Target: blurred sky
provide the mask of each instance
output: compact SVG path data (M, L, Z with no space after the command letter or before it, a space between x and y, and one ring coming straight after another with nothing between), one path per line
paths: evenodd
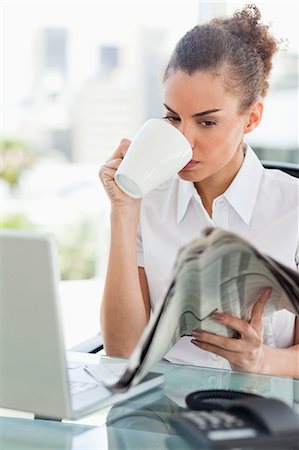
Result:
M91 75L90 69L95 63L95 47L98 43L125 45L126 41L134 28L138 25L145 25L149 27L169 27L169 39L172 48L181 35L198 22L199 2L202 8L213 3L225 3L229 13L250 1L217 2L160 0L116 1L64 1L56 0L50 2L45 0L29 1L0 1L1 9L1 89L4 113L14 107L20 100L24 100L29 95L33 82L33 48L34 36L37 30L44 27L58 26L67 28L70 32L71 43L70 51L80 54L80 58L70 56L70 65L71 83L79 84ZM264 22L270 24L275 36L289 39L289 51L298 52L298 1L257 1L256 4L261 10Z

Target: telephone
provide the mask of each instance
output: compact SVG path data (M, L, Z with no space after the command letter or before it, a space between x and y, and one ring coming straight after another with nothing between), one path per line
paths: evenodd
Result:
M287 405L281 401L273 398L265 398L257 395L244 392L223 390L211 390L209 391L197 391L190 394L186 397L186 403L189 408L177 415L171 417L170 422L174 429L181 435L196 449L260 449L299 450L299 420L294 411Z

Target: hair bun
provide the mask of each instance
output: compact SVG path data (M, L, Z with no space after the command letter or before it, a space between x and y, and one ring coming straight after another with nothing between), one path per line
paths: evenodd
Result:
M166 80L170 73L181 70L191 75L199 71L207 71L216 76L223 75L223 81L228 91L239 97L240 101L240 111L245 111L253 102L262 98L267 94L269 84L268 80L272 65L272 57L278 49L278 44L275 38L271 35L268 25L264 25L261 21L261 13L255 4L244 6L243 10L238 10L229 18L213 18L209 23L196 26L185 34L177 44L165 71L164 80Z
M235 36L246 45L259 55L262 60L264 66L264 70L266 77L270 73L272 66L272 62L271 62L273 54L278 50L278 43L274 37L269 33L269 26L258 22L261 20L261 12L255 4L248 4L241 10L236 10L232 17L227 19L217 18L212 20L211 23L220 26Z

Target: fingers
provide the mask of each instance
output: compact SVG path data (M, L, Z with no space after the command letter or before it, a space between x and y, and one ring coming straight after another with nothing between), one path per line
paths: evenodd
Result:
M122 160L122 158L118 158L114 159L108 160L104 163L104 167L107 168L117 170Z
M250 322L243 320L226 313L219 313L217 312L213 314L212 318L216 321L225 325L235 330L243 337L250 339L255 332L258 332L259 336L262 332L263 323L262 321L264 309L270 294L272 288L266 288L258 300L255 304L252 309L252 313Z
M99 172L99 176L105 186L106 185L114 178L115 172L118 168L127 151L130 144L129 140L124 138L120 142L116 150L112 155L100 168Z
M219 323L220 323L238 332L242 337L246 337L250 338L251 335L253 330L251 329L251 325L246 321L239 318L233 316L227 313L223 313L215 312L217 313L213 313L212 318Z
M240 340L218 335L200 330L194 329L196 330L192 330L192 338L193 336L192 342L199 345L203 349L202 345L210 345L218 347L219 349L232 351L233 352L238 352L242 350L242 344Z
M216 346L207 342L192 340L191 342L196 346L206 351L213 353L226 359L229 363L232 369L233 370L249 372L255 372L257 373L261 371L260 367L263 360L262 351L263 353L263 346L255 347L247 347L240 351L232 351L232 349L228 349Z
M115 180L115 173L122 161L131 143L129 139L122 139L116 150L113 154L100 168L99 173L99 177L102 183L111 203L111 207L116 211L127 214L128 210L134 219L132 225L138 224L140 212L141 199L134 199L132 198L120 189Z
M271 292L271 288L266 288L263 292L262 294L253 307L251 317L250 324L258 333L262 332L263 323L262 320L265 306L269 297Z
M260 361L260 357L262 349L262 343L258 337L253 334L250 339L245 338L241 339L228 338L223 336L219 336L209 333L201 331L193 330L192 334L193 338L191 341L193 345L222 357L228 360L232 369L235 370L254 371ZM252 326L250 330L253 330Z
M217 312L212 315L212 319L238 332L241 338L239 339L229 338L198 330L192 330L192 336L193 338L191 342L196 346L204 350L214 353L227 359L234 370L238 370L253 371L260 366L262 360L263 346L263 312L271 291L271 288L266 288L252 309L252 314L250 322L238 318L222 312Z
M120 141L120 143L115 151L112 155L103 165L103 167L111 168L116 170L119 166L127 151L130 144L130 141L125 138Z
M232 352L231 350L227 350L209 343L198 341L197 341L193 339L190 341L196 346L206 351L213 353L226 359L230 362L233 360L237 359L239 356L239 352Z
M119 158L123 159L126 153L131 142L129 139L125 138L122 138L117 148L113 154L112 153L111 159L115 159Z

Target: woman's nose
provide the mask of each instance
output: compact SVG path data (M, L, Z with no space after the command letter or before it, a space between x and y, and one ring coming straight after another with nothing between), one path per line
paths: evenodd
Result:
M188 141L190 144L192 149L194 148L195 144L195 137L191 127L186 127L188 126L181 125L179 128L182 133Z

